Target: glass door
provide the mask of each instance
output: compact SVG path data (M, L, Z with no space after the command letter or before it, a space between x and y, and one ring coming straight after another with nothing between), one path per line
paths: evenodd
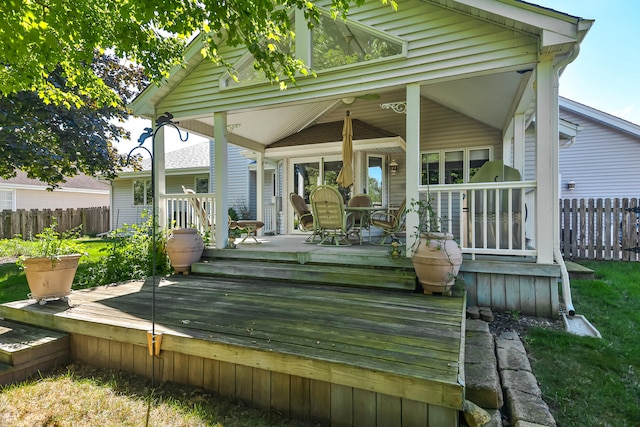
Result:
M319 185L328 185L337 188L343 196L345 201L348 190L342 188L337 184L336 180L342 167L342 161L340 155L332 156L290 159L291 170L290 185L291 191L303 197L311 210L310 195L313 189ZM290 205L290 224L294 224L293 215L293 209ZM295 226L290 228L295 231Z

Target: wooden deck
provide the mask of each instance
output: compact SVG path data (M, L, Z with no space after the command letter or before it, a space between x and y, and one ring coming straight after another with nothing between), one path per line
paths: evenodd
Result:
M200 277L189 275L164 278L155 289L155 331L163 333L160 355L152 358L147 352L147 331L151 330L152 288L150 281L76 291L70 297L70 307L60 300L41 306L30 300L0 305L0 317L70 333L72 357L99 365L149 375L155 372L156 380L189 383L287 414L333 425L455 426L464 400L464 326L465 298L429 296L419 294L268 281L254 281Z

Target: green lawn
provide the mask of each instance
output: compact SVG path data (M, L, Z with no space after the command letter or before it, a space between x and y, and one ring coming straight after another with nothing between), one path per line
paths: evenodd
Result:
M596 272L596 281L572 281L572 295L576 313L584 315L602 334L602 339L575 336L562 332L534 329L524 339L533 362L533 369L548 403L559 426L640 426L640 307L640 264L633 262L580 262Z
M26 299L29 292L28 286L24 272L13 262L0 264L0 303L19 300ZM99 239L80 239L79 242L82 246L83 251L87 256L83 257L80 264L77 277L82 277L81 273L96 265L99 259L104 256L106 249L110 247L111 243L109 240ZM13 240L2 240L0 243L0 256L12 256L21 254L18 247L17 250ZM78 288L75 284L73 288Z

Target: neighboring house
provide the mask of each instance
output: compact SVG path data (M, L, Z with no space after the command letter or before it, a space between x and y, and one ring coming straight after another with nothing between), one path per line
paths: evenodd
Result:
M320 183L333 183L341 165L341 125L348 110L354 121L354 183L351 195L365 191L374 176L381 179L383 204L391 207L407 200L434 198L439 215L448 219L445 225L459 240L466 257L462 270L471 303L527 313L555 315L559 312L558 280L562 261L559 251L559 151L558 80L560 72L577 57L580 43L594 22L518 0L408 0L399 3L398 13L374 0L350 9L347 21L330 19L329 3L318 3L322 16L320 23L309 30L301 11L290 11L296 35L295 55L306 60L317 73L317 77L298 77L295 88L283 91L250 72L253 58L241 47L220 46L220 50L239 73L241 81L237 84L224 67L201 57L201 38L194 39L186 53L186 67L176 67L162 85L151 85L132 102L133 113L153 120L170 111L181 128L211 139L214 153L225 154L229 143L245 148L255 162L258 177L268 164L276 164L276 189L283 233L295 233L293 209L286 201L290 191L306 196L309 188ZM495 159L517 170L524 180L469 182L481 165ZM232 186L225 182L227 163L218 161L213 172L217 216L223 215L233 202ZM533 140L533 159L527 159L526 129L534 120L538 124ZM227 244L227 224L216 224L215 243L221 249ZM267 197L257 184L256 203L259 220ZM406 230L414 230L418 220L416 213L407 214ZM414 239L408 235L408 247Z
M49 185L39 180L28 178L26 172L18 171L16 177L8 179L0 179L0 210L35 209L59 209L82 208L109 206L110 202L109 194L110 188L108 184L91 177L82 174L69 178L53 191L48 191Z
M640 194L640 125L633 123L565 98L560 98L560 118L577 126L576 136L560 147L560 186L562 199L605 198L638 198Z
M197 193L211 193L215 183L215 175L210 173L211 157L210 143L204 142L185 147L165 154L165 176L166 194L183 194L182 186L193 190ZM112 191L111 196L112 215L111 222L112 229L120 227L124 224L137 224L141 222L143 211L151 211L151 165L150 158L145 158L142 163L142 171L123 171L111 184ZM250 172L250 161L241 155L241 149L233 145L229 145L226 165L228 174L226 180L230 189L229 195L231 202L230 206L238 210L245 206L255 216L255 173ZM254 196L250 197L250 190Z

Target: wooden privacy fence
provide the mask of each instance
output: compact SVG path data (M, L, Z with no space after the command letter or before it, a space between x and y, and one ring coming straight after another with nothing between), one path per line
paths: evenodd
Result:
M58 225L56 230L63 232L82 225L81 234L93 236L109 230L109 207L92 207L92 208L28 210L20 209L15 211L7 210L0 211L0 238L11 238L17 235L21 235L25 239L42 232L44 228L49 227L55 218Z
M638 198L607 199L565 199L560 201L561 250L565 259L613 260L632 261L639 261L640 243L639 222L640 216L639 212Z

